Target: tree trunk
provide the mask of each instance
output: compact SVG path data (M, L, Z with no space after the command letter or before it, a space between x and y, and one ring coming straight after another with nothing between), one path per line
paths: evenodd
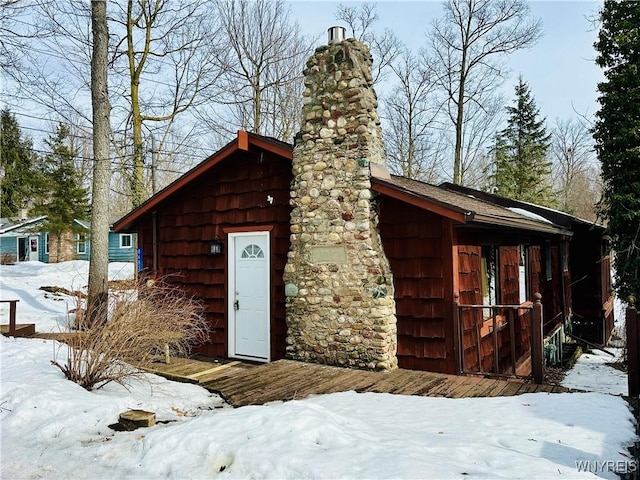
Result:
M466 51L466 45L463 50L461 62L461 68L458 93L455 132L456 137L455 142L454 165L453 184L462 184L462 159L463 139L464 117L464 102L466 75L465 76L467 49Z
M108 251L110 167L109 148L110 126L110 105L107 84L108 32L106 13L106 0L95 0L91 1L92 15L93 48L91 66L91 82L93 121L93 149L94 159L91 226L90 235L91 242L87 314L83 316L84 321L82 327L88 327L92 323L106 321L108 294Z

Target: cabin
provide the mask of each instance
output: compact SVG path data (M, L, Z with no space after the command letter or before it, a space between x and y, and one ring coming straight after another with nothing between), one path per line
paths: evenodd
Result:
M318 47L306 64L301 127L293 145L241 130L228 144L115 223L114 231L138 235L139 264L144 274L178 285L203 302L209 326L209 340L197 350L201 355L267 362L282 358L370 370L390 370L397 367L455 374L468 373L533 376L541 382L543 333L548 337L544 349L550 361L556 357L565 322L572 310L572 276L569 244L574 233L571 225L451 189L389 174L371 72L372 58L367 46L354 39L346 39L338 27L330 29L329 45Z
M54 263L72 260L89 260L90 246L90 240L89 236L90 224L82 220L74 220L73 231L67 232L62 235L59 242L57 236L50 234L46 229L46 215L32 218L13 219L5 218L0 219L0 260L3 264L27 261L38 261L46 263ZM110 226L109 237L109 262L132 262L136 260L135 236L130 234L116 234Z
M573 233L560 225L444 188L388 174L371 177L371 188L377 198L380 236L393 276L397 322L397 363L403 368L449 373L474 372L527 373L530 349L528 312L536 292L542 293L545 310L545 332L551 333L562 324L569 304L569 277L565 272L567 248L563 248ZM210 329L210 341L198 349L201 355L270 361L287 357L286 289L283 277L290 245L291 194L293 146L269 138L241 131L237 138L114 224L115 232L137 234L144 273L181 285L204 303ZM263 259L264 284L251 285L251 295L266 295L266 349L261 356L253 356L251 347L244 346L234 301L243 254L254 255L254 248ZM511 345L517 343L515 365L511 357ZM512 314L506 314L497 305L510 305ZM497 368L493 351L501 350Z

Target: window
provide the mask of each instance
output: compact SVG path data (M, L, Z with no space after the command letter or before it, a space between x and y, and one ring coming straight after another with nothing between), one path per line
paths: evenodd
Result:
M552 278L552 259L551 246L549 242L546 242L545 247L545 266L546 280L551 282Z
M251 244L246 247L243 251L241 255L241 258L245 259L250 258L264 258L264 253L262 249L257 245Z
M45 254L49 255L50 248L49 233L45 233Z
M519 250L520 257L519 260L519 303L521 304L527 301L528 289L529 284L528 273L527 264L528 266L528 248L524 245L520 245Z
M86 235L84 234L78 233L80 234L76 234L76 252L79 254L85 254L86 252Z
M483 246L481 251L482 253L481 261L482 267L482 289L483 305L496 305L499 301L498 289L497 288L499 284L497 277L498 273L497 264L497 248L494 246Z
M119 236L120 248L131 248L132 246L132 235L130 234L120 234Z
M568 242L565 241L561 243L561 261L562 269L563 271L567 271L569 270L568 257L569 255Z

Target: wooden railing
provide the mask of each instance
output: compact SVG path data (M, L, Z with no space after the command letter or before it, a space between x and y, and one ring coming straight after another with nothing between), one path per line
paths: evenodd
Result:
M0 300L0 303L9 303L9 327L8 336L15 336L16 330L16 305L19 300Z
M536 293L534 302L520 305L474 305L460 304L456 296L454 315L455 336L460 340L456 347L456 360L460 373L470 373L532 377L536 383L542 383L544 375L543 338L543 321L541 295ZM530 374L524 375L519 374L519 362L530 359L531 365ZM490 367L485 366L487 357L486 352L490 352L492 358Z

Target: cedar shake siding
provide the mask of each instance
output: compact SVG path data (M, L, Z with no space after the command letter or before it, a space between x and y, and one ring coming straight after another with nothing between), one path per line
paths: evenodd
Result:
M451 220L385 196L381 202L380 215L380 228L384 248L390 263L394 276L398 333L398 365L402 368L454 373L452 313L452 285L451 242L444 233L451 228Z
M198 353L215 357L227 357L227 292L226 255L212 255L208 253L211 241L217 236L228 247L227 231L258 230L270 230L271 272L271 359L284 358L286 333L283 276L289 244L289 187L292 176L290 160L267 152L255 152L237 151L222 164L216 166L177 192L142 218L139 225L139 244L143 250L143 265L146 272L153 272L153 215L157 223L157 273L173 283L183 286L204 304L210 329L210 343L201 346ZM271 205L267 199L268 195L274 199Z

